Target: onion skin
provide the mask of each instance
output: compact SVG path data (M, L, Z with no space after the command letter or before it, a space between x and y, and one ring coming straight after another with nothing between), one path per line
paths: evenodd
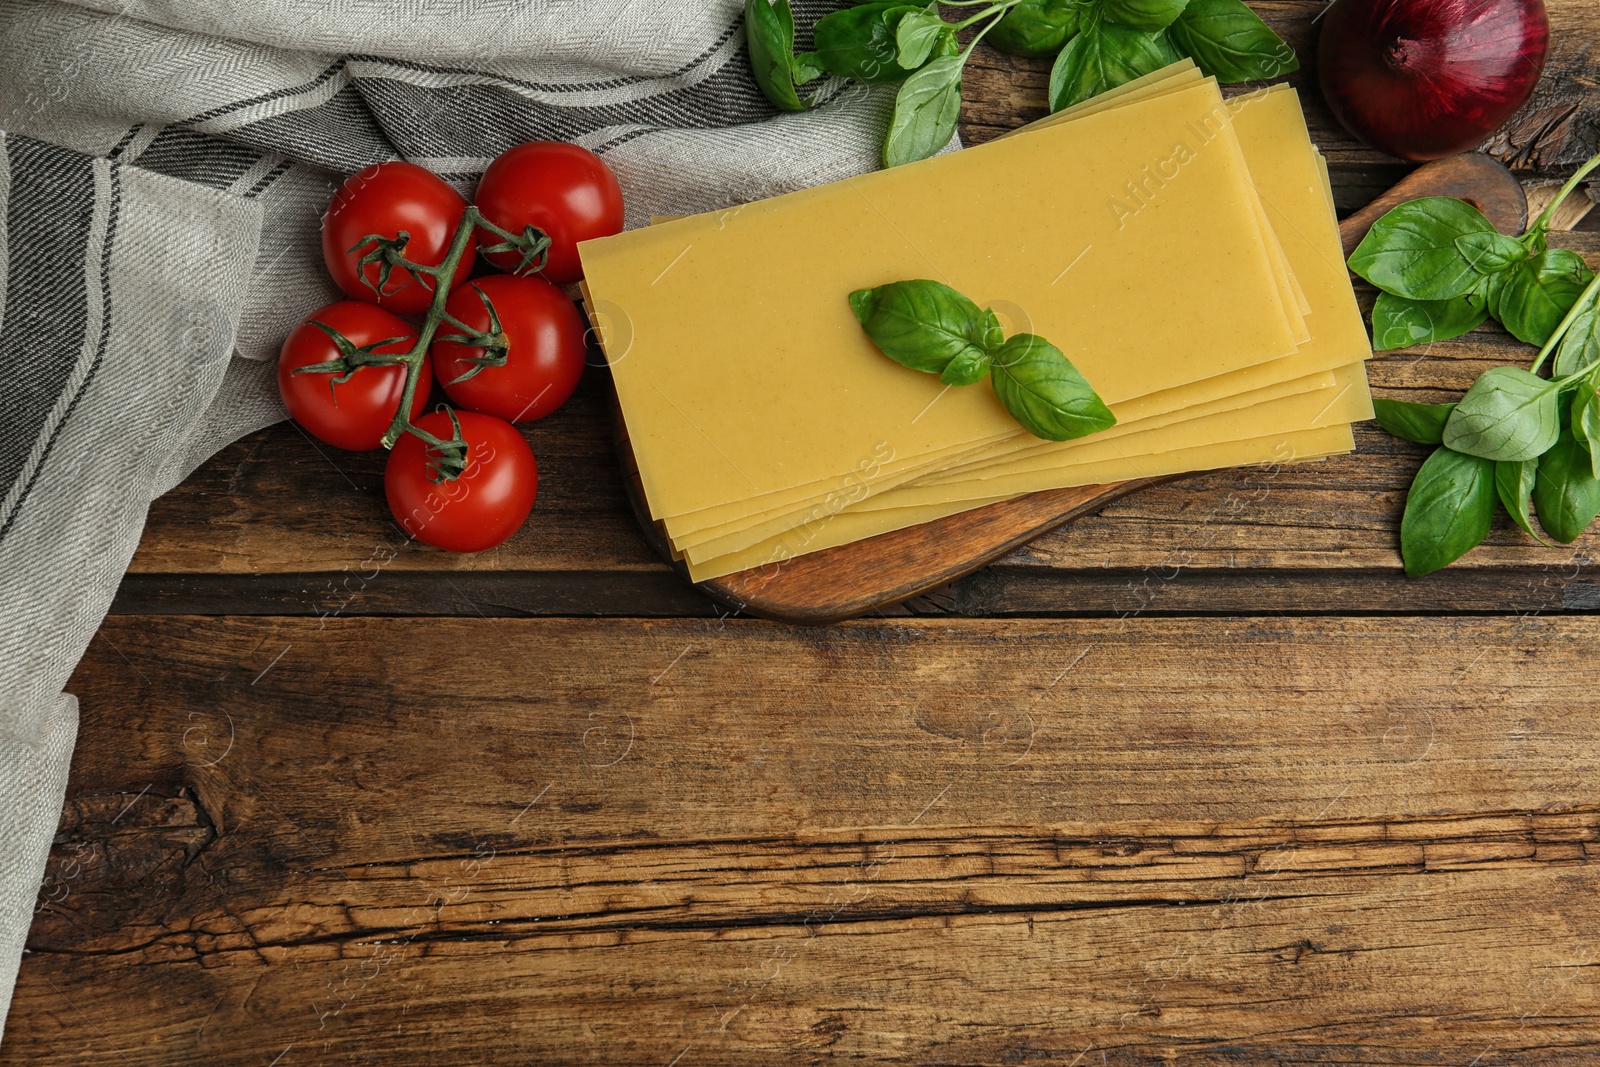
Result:
M1323 17L1318 50L1319 79L1324 96L1337 118L1355 136L1375 148L1401 158L1420 162L1471 150L1502 125L1528 100L1543 70L1550 34L1543 0L1334 0Z

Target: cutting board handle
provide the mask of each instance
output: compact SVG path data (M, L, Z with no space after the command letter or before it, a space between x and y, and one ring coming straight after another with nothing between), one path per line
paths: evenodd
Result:
M1402 202L1428 196L1456 197L1475 205L1503 234L1520 235L1528 224L1528 205L1525 193L1517 179L1503 164L1489 156L1476 152L1449 157L1424 164L1367 206L1349 216L1339 225L1345 256L1349 256L1378 218Z
M795 557L783 563L740 572L697 584L706 595L733 610L789 623L824 624L879 611L963 577L1034 538L1142 488L1173 478L1042 491L842 546ZM1427 163L1339 226L1347 256L1380 216L1402 201L1429 195L1455 196L1473 203L1504 233L1521 233L1527 222L1527 202L1519 183L1504 166L1482 154L1470 154ZM654 548L687 580L687 568L673 559L662 531L650 518L636 464L619 410L614 409L615 437L630 500L640 525Z

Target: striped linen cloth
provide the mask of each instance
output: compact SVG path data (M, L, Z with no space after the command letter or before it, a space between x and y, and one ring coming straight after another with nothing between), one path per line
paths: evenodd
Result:
M814 110L786 116L768 106L748 72L739 0L648 3L638 0L6 0L0 7L0 365L0 1028L61 808L77 720L76 699L62 690L108 607L138 541L149 503L226 443L283 417L272 373L277 347L292 324L336 295L321 265L317 218L343 175L397 156L431 168L467 194L492 156L522 141L561 138L592 148L618 173L633 227L652 216L711 210L870 170L876 164L893 92L832 81L818 85ZM802 28L842 0L794 0Z

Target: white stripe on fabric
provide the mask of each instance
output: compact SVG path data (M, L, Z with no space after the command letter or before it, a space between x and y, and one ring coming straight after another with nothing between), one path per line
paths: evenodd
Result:
M186 123L187 128L206 133L219 134L287 113L315 108L327 103L340 91L352 83L349 64L322 83L314 83L300 90L233 110L215 117Z
M489 72L474 72L427 69L374 58L352 59L347 69L358 79L365 77L406 82L420 87L433 89L463 86L492 86L513 92L531 101L553 107L591 107L624 104L654 97L699 84L720 70L743 49L743 34L733 32L708 58L707 62L697 64L684 74L660 79L619 79L623 84L602 88L585 88L566 91L536 88L513 78Z
M127 141L123 146L118 158L125 162L135 162L138 158L167 127L158 123L144 123Z
M230 194L240 196L249 196L264 179L285 162L285 157L274 153L265 153L230 185L227 190Z

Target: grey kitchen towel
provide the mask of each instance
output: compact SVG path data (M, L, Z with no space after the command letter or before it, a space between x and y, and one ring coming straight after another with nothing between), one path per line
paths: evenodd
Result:
M761 97L744 56L740 0L274 0L7 0L0 4L0 540L0 1029L3 1025L62 801L77 724L77 702L63 689L109 606L138 541L149 503L228 441L282 418L271 373L277 347L292 323L336 295L321 266L317 219L339 179L370 163L401 157L435 170L467 194L492 156L524 140L568 139L602 154L622 182L631 227L653 215L709 211L875 168L893 92L826 81L811 112L779 115ZM842 0L794 0L802 28Z

